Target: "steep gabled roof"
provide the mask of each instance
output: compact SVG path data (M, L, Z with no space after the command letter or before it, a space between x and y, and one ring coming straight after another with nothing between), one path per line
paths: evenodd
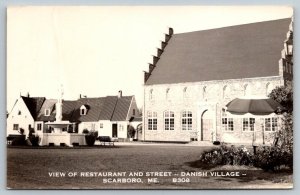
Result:
M42 108L41 108L37 118L37 121L53 121L55 120L56 112L55 105L57 101L58 100L52 99L48 99L50 100L45 100L43 105ZM71 120L73 113L75 106L76 108L77 102L78 101L63 100L62 109L63 111L62 116L62 120ZM48 116L45 115L45 109L49 109L50 111L50 115Z
M78 100L74 111L73 110L72 121L84 122L97 121L98 121L100 113L103 108L106 97L101 97L99 98L82 98ZM87 113L86 115L81 115L80 112L80 108L83 104L84 105L88 108Z
M55 109L55 105L57 101L58 100L50 99L46 100L48 99L46 99L43 104L41 108L37 117L37 121L54 121L55 119L55 113L53 112ZM50 110L50 115L48 116L45 115L45 110L48 109Z
M117 96L107 96L105 100L104 106L103 107L101 111L100 110L99 120L110 120L112 118L117 102L118 99Z
M133 96L123 96L119 98L118 99L113 115L111 119L111 121L125 121L127 120L127 116Z
M281 58L281 53L291 19L289 18L270 21L254 23L200 31L178 34L174 34L169 41L155 67L145 85L178 83L218 80L273 76L279 76L279 64L278 62Z
M21 97L23 100L30 113L34 119L35 121L41 108L46 98L44 97L29 97L21 96Z
M66 120L72 122L95 122L100 120L104 120L125 121L128 113L133 96L124 96L119 98L116 96L106 96L108 97L90 98L81 98L77 100L71 101L73 100L63 100L62 115L63 115L62 120ZM42 105L40 105L40 100L36 100L32 98L31 99L25 98L25 99L29 108L34 112L34 108L30 108L33 105L38 104L38 106L34 106L40 108L37 113L35 119L38 121L55 121L55 117L56 113L55 106L57 100L52 99L44 100ZM80 115L80 108L84 105L86 109L87 107L87 111L86 115ZM45 109L50 109L50 116L45 116Z

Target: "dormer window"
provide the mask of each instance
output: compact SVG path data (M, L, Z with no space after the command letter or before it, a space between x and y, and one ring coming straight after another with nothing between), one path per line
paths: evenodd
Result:
M86 115L87 113L87 106L86 105L82 105L80 108L80 115Z
M45 116L50 116L50 109L45 109Z

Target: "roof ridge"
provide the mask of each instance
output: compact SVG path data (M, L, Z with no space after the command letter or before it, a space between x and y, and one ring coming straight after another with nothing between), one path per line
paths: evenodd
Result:
M217 30L229 28L236 27L240 27L246 25L256 24L260 23L273 22L282 20L286 20L288 19L292 20L292 18L290 17L286 18L285 18L270 20L263 21L253 22L247 23L234 25L224 26L223 27L211 28L200 30L193 31L187 32L177 33L173 34L176 35L174 36L179 35L191 33L200 32L206 31Z

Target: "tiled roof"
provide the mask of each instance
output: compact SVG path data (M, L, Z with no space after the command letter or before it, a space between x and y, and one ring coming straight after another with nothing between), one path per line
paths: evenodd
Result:
M53 99L48 99L48 100L46 99L43 104L41 108L37 117L37 121L54 121L55 119L55 113L53 112L55 109L55 103L58 101ZM49 116L45 116L45 110L48 109L50 110L50 114Z
M124 96L120 98L119 97L113 114L111 121L123 121L127 120L126 118L128 113L133 96Z
M279 76L279 64L278 62L281 58L281 53L291 20L291 18L233 26L215 29L192 32L173 35L157 63L145 85L178 83L218 80L273 76Z
M38 114L45 100L45 97L29 97L21 96L21 97L26 105L32 116L36 121L36 119Z
M105 100L104 106L103 107L100 112L99 119L100 120L110 120L112 118L115 108L116 104L118 99L117 96L107 96Z
M74 111L72 117L72 121L84 122L97 121L98 121L100 113L104 105L105 99L105 97L101 97L99 98L82 98L78 100ZM81 115L80 112L80 108L82 105L86 105L88 108L87 114L85 115Z
M63 100L63 106L62 108L63 116L62 120L66 120L72 122L89 122L103 120L125 121L127 116L128 111L130 107L131 99L132 101L133 96L124 96L120 98L116 96L106 96L108 97L90 98L83 98L76 100L72 101L68 100ZM36 120L39 121L55 121L55 117L56 113L55 106L57 100L49 99L50 100L45 100L43 104L39 110ZM87 111L86 115L80 115L80 109L83 104L87 107ZM45 116L45 109L50 109L50 116ZM29 100L26 101L29 102Z

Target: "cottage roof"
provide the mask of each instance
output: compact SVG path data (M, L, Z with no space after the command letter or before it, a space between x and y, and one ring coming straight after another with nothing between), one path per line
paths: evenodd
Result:
M123 96L119 98L116 96L106 96L108 97L90 98L81 98L77 100L63 100L62 114L63 116L62 120L67 120L71 122L89 122L102 120L125 121L128 113L133 96ZM54 121L56 113L55 106L57 100L49 99L50 100L45 100L43 104L39 110L36 120L39 121ZM86 115L81 115L80 110L83 105L87 110ZM50 115L48 116L45 115L45 110L50 109Z
M279 75L279 61L281 57L281 53L291 19L283 19L219 28L215 29L199 31L177 34L173 34L156 65L145 85L178 83L233 79L258 77L275 76Z
M35 120L36 120L38 114L46 98L44 97L29 97L21 96L21 98L22 98L30 113Z
M57 101L58 100L52 99L46 99L43 104L41 108L37 117L37 121L54 121L55 119L55 113L53 112L55 109L55 105ZM45 110L48 109L50 110L50 115L48 116L45 115Z
M127 117L128 112L130 107L131 102L133 97L131 96L123 96L119 98L118 98L117 102L113 115L111 119L113 121L125 121Z

